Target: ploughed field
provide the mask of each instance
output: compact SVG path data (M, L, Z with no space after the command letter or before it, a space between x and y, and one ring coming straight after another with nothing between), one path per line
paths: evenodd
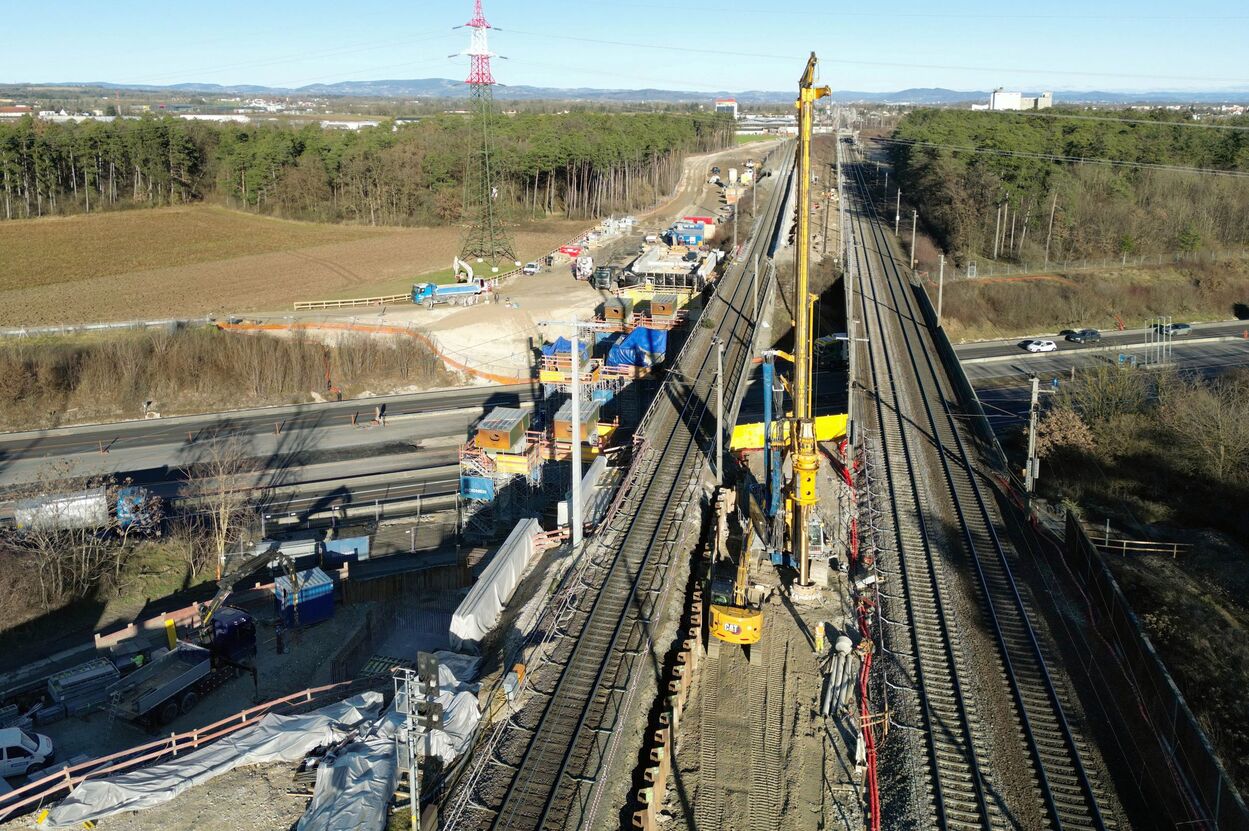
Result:
M387 293L404 279L448 267L459 246L462 228L381 228L288 221L205 205L129 210L71 217L0 222L0 326L43 325L287 310L294 301ZM517 256L531 260L581 232L585 223L556 219L515 229Z

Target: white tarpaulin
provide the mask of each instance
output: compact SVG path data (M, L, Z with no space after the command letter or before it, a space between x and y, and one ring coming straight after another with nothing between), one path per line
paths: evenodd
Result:
M387 810L399 778L396 738L403 738L406 722L406 697L401 693L377 726L340 752L337 758L319 768L312 801L297 826L297 831L382 831L386 824ZM427 740L423 736L418 745L422 756L429 752L440 757L446 766L467 748L480 717L476 693L478 685L466 682L476 674L479 659L438 651L440 696L444 717L442 729L432 731Z
M600 480L607 471L607 458L600 455L591 465L582 480L580 494L583 522L587 525L596 525L607 511L613 495L611 489L599 486ZM566 498L558 503L557 509L558 523L562 526L570 524L570 499Z
M375 720L383 700L380 693L367 692L303 715L266 715L254 726L227 736L202 749L178 756L170 761L102 779L87 781L79 785L49 813L45 824L50 827L73 827L121 812L140 810L168 802L187 789L242 766L282 761L295 763L316 747L338 741L360 722Z
M487 633L493 628L520 581L535 551L534 536L542 530L537 520L530 518L522 521L516 525L453 615L450 627L450 639L452 647L457 650L474 650Z

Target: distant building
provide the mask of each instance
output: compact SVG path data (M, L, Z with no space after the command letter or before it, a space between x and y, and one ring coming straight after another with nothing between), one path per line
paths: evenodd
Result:
M0 118L12 119L19 118L26 115L32 114L32 109L28 106L17 105L15 106L0 106Z
M1047 109L1053 106L1052 92L1045 92L1035 97L1025 96L1019 92L1009 92L999 88L991 92L988 109L995 111L1014 111Z
M727 114L736 119L738 118L738 105L735 99L727 98L729 99L716 99L714 104L716 114L722 113Z

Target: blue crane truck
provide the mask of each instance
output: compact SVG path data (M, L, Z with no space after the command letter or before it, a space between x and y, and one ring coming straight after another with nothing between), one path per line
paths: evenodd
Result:
M435 305L447 303L459 305L470 305L480 301L488 289L484 280L474 278L468 282L452 284L418 283L413 285L411 302L431 308Z

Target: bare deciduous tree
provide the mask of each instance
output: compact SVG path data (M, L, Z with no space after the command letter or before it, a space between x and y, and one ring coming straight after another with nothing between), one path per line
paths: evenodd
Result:
M1057 397L1059 406L1071 409L1080 415L1085 422L1104 422L1115 416L1141 412L1149 402L1149 389L1147 379L1138 371L1105 364L1101 364L1076 375L1075 379L1064 386Z
M256 463L249 455L247 443L238 434L226 434L210 438L203 442L197 461L185 469L187 484L184 491L187 501L207 517L213 550L216 560L216 578L221 578L227 549L238 540L252 513L252 489L255 483Z
M1160 419L1185 451L1191 467L1197 471L1203 471L1216 481L1223 482L1249 479L1249 378L1242 376L1222 376L1209 381L1191 380L1165 397L1159 409Z

